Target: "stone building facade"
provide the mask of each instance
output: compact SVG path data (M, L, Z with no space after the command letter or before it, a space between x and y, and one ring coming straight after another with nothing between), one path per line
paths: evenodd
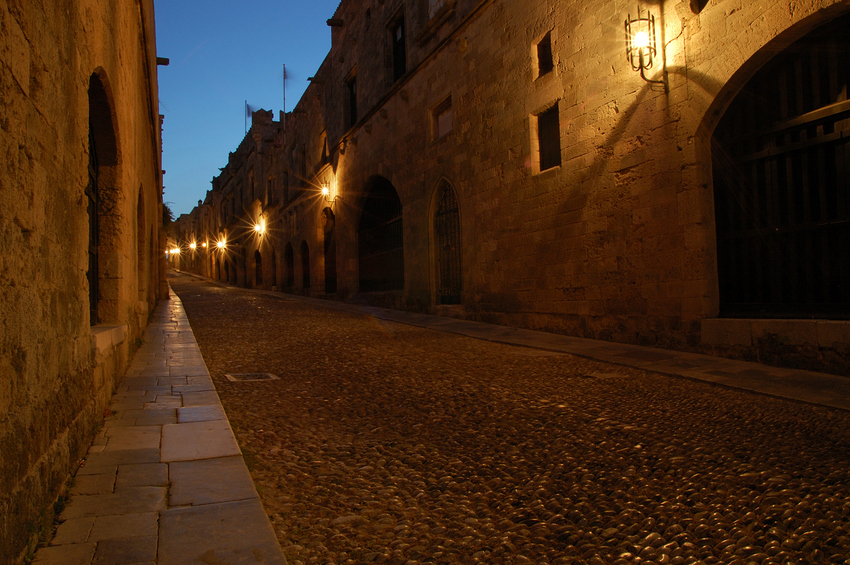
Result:
M0 503L0 563L15 563L25 558L42 529L52 521L52 505L86 453L117 383L139 343L150 313L163 290L165 263L159 247L162 213L160 119L158 110L153 0L35 2L11 0L0 5L0 73L2 105L0 144L6 162L0 176L0 231L4 243L0 259Z
M233 283L617 341L769 360L779 350L787 361L846 373L850 344L850 215L848 170L842 163L848 147L847 0L653 0L642 5L624 0L588 4L566 0L343 0L331 20L332 48L294 111L275 121L267 111L254 114L252 129L196 210L177 221L182 245L204 245L180 256L181 267ZM641 29L654 44L640 48L635 42Z

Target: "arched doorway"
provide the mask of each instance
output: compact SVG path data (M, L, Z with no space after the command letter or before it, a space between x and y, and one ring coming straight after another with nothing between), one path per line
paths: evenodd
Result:
M225 260L224 263L225 269L225 278L226 282L230 283L230 266L229 261Z
M781 52L752 77L730 105L714 132L712 150L721 317L850 318L850 199L850 169L846 165L850 151L850 102L847 97L850 75L850 35L846 31L850 16L845 16L819 28Z
M287 242L285 249L286 286L290 288L294 287L295 274L294 273L294 251L291 243Z
M337 277L336 254L335 229L335 216L333 212L330 208L324 208L322 214L322 218L324 237L324 259L325 281L325 293L332 294L337 292Z
M300 248L301 255L302 277L302 288L306 290L310 288L311 281L310 278L310 265L309 248L306 241L302 241Z
M400 290L404 289L404 271L402 205L394 187L386 178L376 177L367 184L366 190L367 196L364 202L358 228L359 288L361 292Z
M275 251L274 247L269 246L269 251L271 262L270 274L271 276L270 284L273 288L277 286L277 264Z
M434 229L436 250L437 286L437 304L460 304L462 287L461 263L460 217L457 199L454 189L447 182L443 182L438 189L437 195L438 199L434 219Z
M261 287L263 283L263 277L262 256L259 250L255 250L254 254L255 274L255 287Z

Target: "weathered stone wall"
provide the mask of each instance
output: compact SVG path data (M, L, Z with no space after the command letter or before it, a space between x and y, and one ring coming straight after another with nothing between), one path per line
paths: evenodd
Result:
M728 321L709 324L708 339L702 339L704 321L718 317L719 298L710 137L726 107L745 83L771 57L820 24L850 10L848 1L711 0L696 14L687 0L656 1L649 6L656 18L660 61L646 76L665 85L646 83L625 58L624 21L638 6L624 0L598 3L496 0L447 2L430 20L425 1L370 3L345 0L333 16L333 48L287 123L285 148L277 153L279 170L299 171L298 148L306 148L310 188L301 195L269 209L276 251L291 243L295 250L295 290L300 290L299 244L306 240L311 254L311 294L322 295L323 262L320 185L327 183L338 197L334 203L338 289L336 296L406 308L603 339L754 357L757 337L739 338L731 348L716 342ZM405 282L403 292L358 294L358 225L369 182L378 175L392 183L403 205ZM438 308L434 217L438 186L447 182L457 193L461 222L463 292L460 308ZM536 116L558 107L561 164L541 172ZM406 22L407 73L393 81L390 29L401 14ZM810 351L809 360L823 354L824 347L845 360L850 348L850 324L838 322L837 334ZM452 127L448 136L435 136L433 111L451 97ZM539 75L536 45L549 34L555 68ZM358 118L353 126L348 122L347 86L356 77ZM778 321L772 327L793 346L797 331ZM332 151L327 164L319 162L322 131Z
M87 450L113 389L135 347L159 292L159 227L161 220L160 138L157 96L153 1L98 2L85 0L38 2L11 0L0 5L0 96L2 100L0 143L5 165L0 173L0 236L4 242L0 260L0 532L0 563L16 563L39 530L52 519L51 505ZM89 239L86 187L89 180L89 105L110 111L98 114L100 135L113 139L103 147L99 192L101 224L98 324L90 325L87 272ZM93 73L106 95L90 103L89 90Z

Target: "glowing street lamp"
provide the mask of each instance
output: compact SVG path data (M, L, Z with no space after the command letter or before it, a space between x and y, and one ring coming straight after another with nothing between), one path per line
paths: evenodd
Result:
M647 11L644 14L638 5L637 17L632 19L630 13L625 21L626 51L627 58L633 70L640 73L641 78L649 83L664 84L666 89L665 81L650 80L645 75L645 71L652 68L657 53L656 45L655 17Z
M254 226L254 231L260 236L261 236L265 233L266 229L265 219L261 217L258 221Z

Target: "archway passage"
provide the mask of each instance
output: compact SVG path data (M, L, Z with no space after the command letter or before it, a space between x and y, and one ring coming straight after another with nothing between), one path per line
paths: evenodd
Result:
M302 241L300 250L301 254L302 270L302 289L309 289L311 283L310 276L310 267L309 248L306 241Z
M438 206L435 216L435 231L437 251L438 285L438 304L460 304L462 287L461 272L460 215L456 195L449 183L444 183L440 190Z
M715 130L712 145L721 316L734 317L850 318L850 131L850 35L846 31L850 16L845 16L817 29L782 52L761 69L735 98Z
M325 208L323 212L324 252L325 280L325 292L331 294L337 292L337 277L336 254L335 229L335 216L333 212L330 208Z
M255 286L258 287L262 286L263 282L263 275L262 256L259 250L255 250L254 256L255 270Z
M402 215L402 205L394 187L386 178L376 177L367 186L367 196L364 203L358 229L359 243L359 288L361 292L400 290L404 288L403 230Z
M294 271L294 252L292 244L288 242L285 248L285 266L286 286L291 289L294 285L295 276Z

